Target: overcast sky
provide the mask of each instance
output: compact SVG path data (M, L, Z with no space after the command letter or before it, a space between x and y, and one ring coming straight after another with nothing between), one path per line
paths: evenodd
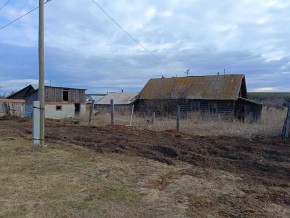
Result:
M88 89L87 93L101 93L109 91L140 91L149 79L158 77L186 76L184 72L189 68L191 76L198 75L212 75L225 70L227 74L233 74L242 73L246 75L246 80L249 91L290 91L290 0L182 0L94 0L132 36L142 44L143 48L134 41L111 20L90 0L52 0L45 5L45 77L47 85L72 87ZM18 90L31 83L38 84L38 12L37 10L0 31L0 94L7 94L13 90ZM38 0L12 0L0 10L0 28L38 5ZM5 4L8 0L0 0L0 7Z

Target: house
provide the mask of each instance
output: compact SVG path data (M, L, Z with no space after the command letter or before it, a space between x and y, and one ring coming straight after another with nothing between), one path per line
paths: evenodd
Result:
M232 117L235 117L242 120L247 116L254 120L258 119L261 113L262 105L248 99L245 75L241 74L237 74L233 75L220 75L198 76L179 77L167 78L157 78L149 80L140 93L137 105L139 112L148 113L154 112L159 113L176 111L177 105L180 105L181 111L188 112L199 112L202 114L210 114L214 115L221 114Z
M15 92L7 97L5 98L10 99L25 99L25 96L29 95L34 92L34 91L38 89L38 85L31 84L27 86L20 90L16 92Z
M73 117L84 114L86 110L86 106L85 89L61 87L45 86L45 118L59 119ZM38 86L34 85L30 85L7 97L10 99L20 98L25 100L25 109L24 111L25 117L32 117L33 107L33 101L38 101Z
M99 109L104 109L109 110L111 105L110 102L112 98L114 102L114 106L116 110L121 109L131 109L138 97L139 93L137 92L120 92L116 93L109 93L96 102L94 108L98 110Z
M25 102L24 100L12 99L0 99L0 117L5 116L16 116L23 117L24 115L24 108Z

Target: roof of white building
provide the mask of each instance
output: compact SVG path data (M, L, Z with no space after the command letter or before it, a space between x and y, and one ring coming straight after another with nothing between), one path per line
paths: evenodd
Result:
M99 104L105 105L110 104L110 100L113 99L115 105L128 105L133 103L136 101L139 94L138 92L120 92L118 93L110 93L105 96L95 103L96 104L98 105Z

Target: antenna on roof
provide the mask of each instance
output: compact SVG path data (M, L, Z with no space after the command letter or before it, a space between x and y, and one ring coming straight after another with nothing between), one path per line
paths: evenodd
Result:
M184 73L188 76L186 77L188 77L190 69L189 67Z

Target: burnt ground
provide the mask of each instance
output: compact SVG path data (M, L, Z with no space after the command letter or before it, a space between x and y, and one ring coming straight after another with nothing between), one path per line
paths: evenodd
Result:
M155 132L121 126L90 127L52 121L46 122L46 140L49 142L60 142L64 144L75 144L88 147L96 152L107 153L118 153L146 158L172 165L185 162L198 167L227 171L235 174L242 178L247 187L243 191L245 195L234 198L227 196L214 197L211 199L197 199L189 195L190 203L188 213L202 216L205 214L199 214L206 208L212 208L215 202L217 201L227 206L226 210L217 211L220 216L228 216L232 217L241 216L271 216L261 208L266 203L289 206L290 204L290 140L282 140L278 138L258 138L250 140L249 139L229 137L205 137L191 136L173 131L159 132ZM24 119L2 119L0 122L0 138L23 137L31 138L31 121ZM179 175L172 175L164 179L157 185L160 189L167 184L169 180ZM187 169L177 173L180 175L190 175L194 174L194 170ZM254 187L265 187L261 190Z

